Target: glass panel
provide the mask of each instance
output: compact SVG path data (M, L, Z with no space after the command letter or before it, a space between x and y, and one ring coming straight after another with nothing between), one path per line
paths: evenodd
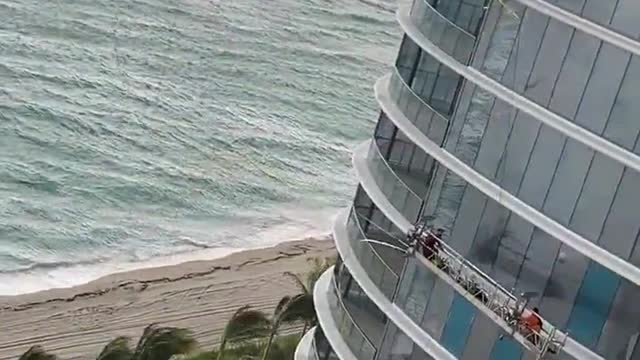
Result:
M358 360L372 360L375 356L376 351L372 343L365 335L346 308L334 282L329 295L329 301L332 314L338 326L340 334Z
M501 360L516 359L520 359L522 355L522 348L520 344L511 338L505 337L495 343L493 350L491 354L490 360Z
M466 64L469 60L471 54L474 48L475 38L470 34L461 28L451 22L437 11L429 4L423 0L416 0L411 11L411 17L416 25L423 34L429 38L429 40L460 62Z
M389 299L392 299L398 280L398 273L394 272L394 267L390 266L373 246L371 242L363 240L368 239L362 226L363 224L376 225L369 222L363 217L352 209L347 226L350 234L356 235L349 238L351 246L360 264L365 270L370 278ZM403 239L396 238L393 234L385 233L390 237L395 238L399 245L403 245ZM396 245L390 244L385 246L392 251L396 251L400 254L401 247L397 250L388 247L395 247ZM379 231L384 231L380 228L375 229Z
M640 340L639 342L637 338L635 340L635 344L631 349L630 347L629 352L631 352L630 356L630 360L640 360Z
M314 346L316 350L315 355L316 353L316 359L321 360L340 360L335 353L331 347L324 334L321 328L317 327L315 331L314 340Z
M399 178L395 171L384 158L376 142L372 142L368 154L367 159L370 170L379 188L385 195L387 199L408 221L412 222L417 219L422 203L422 198L411 189L403 180Z
M440 146L443 142L448 124L448 120L442 115L422 100L407 84L396 70L392 74L388 88L391 98L400 109L405 116L414 125L426 136ZM454 86L458 86L455 82Z
M456 293L449 315L449 317L442 336L442 344L453 354L457 357L461 356L463 352L467 337L469 331L474 317L475 311L474 307L469 302Z
M364 347L361 352L363 359L373 359L375 356L375 349L367 347Z
M592 262L587 271L580 289L576 298L575 304L567 325L567 330L574 339L587 346L593 346L596 344L608 315L609 309L618 287L619 281L619 276L597 263Z
M420 55L421 51L418 45L405 35L401 44L396 63L396 68L398 68L404 79L409 79L413 72L414 64L416 60Z
M488 8L489 0L434 0L436 1L426 0L430 4L444 16L448 19L468 32L475 34L478 33L482 19L486 9Z
M395 303L401 308L418 324L422 321L435 280L435 275L420 263L414 258L410 258L407 264L402 281L401 290L395 300Z
M311 352L310 352L312 360L319 360L320 356L319 358L318 350L316 344L316 335L318 331L319 330L315 330L314 332L314 336L311 343Z

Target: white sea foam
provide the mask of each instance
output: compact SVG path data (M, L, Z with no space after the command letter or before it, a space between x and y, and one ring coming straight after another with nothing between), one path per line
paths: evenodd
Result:
M159 256L136 262L112 260L93 264L75 265L46 268L37 268L30 271L0 274L0 296L24 294L55 288L66 288L84 284L108 275L134 270L175 265L192 261L204 261L218 259L239 251L264 248L273 246L281 242L311 238L323 239L327 237L330 232L330 226L338 209L332 208L319 211L312 211L304 209L287 209L280 212L282 223L272 226L268 226L257 230L250 235L241 235L244 231L239 228L236 234L229 234L237 237L248 236L235 243L241 243L252 244L246 247L207 247L190 239L182 239L184 244L193 244L183 248L181 252L168 255Z

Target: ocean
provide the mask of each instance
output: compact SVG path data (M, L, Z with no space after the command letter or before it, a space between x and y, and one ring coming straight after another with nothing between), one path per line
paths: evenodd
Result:
M113 272L221 256L240 249L268 246L283 241L328 233L336 210L349 204L357 184L351 169L350 149L371 135L378 113L372 90L374 81L393 63L401 35L394 16L396 1L385 0L0 0L0 296L82 284Z

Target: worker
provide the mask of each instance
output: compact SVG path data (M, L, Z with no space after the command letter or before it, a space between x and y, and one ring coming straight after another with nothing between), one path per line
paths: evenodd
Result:
M429 231L421 237L422 253L427 259L431 259L438 255L438 253L441 247L441 239L444 233L444 229L439 228L432 232Z
M520 326L526 338L530 339L534 345L538 345L539 341L539 337L541 332L543 323L541 318L539 314L539 309L535 306L532 311L524 311L520 319Z

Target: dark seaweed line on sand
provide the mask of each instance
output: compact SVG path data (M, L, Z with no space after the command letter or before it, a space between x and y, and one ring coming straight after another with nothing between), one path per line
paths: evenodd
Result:
M79 299L98 297L104 295L113 291L129 287L135 287L135 292L142 292L150 285L161 283L171 283L210 275L218 271L225 271L232 270L233 266L214 266L208 270L199 272L188 273L181 276L172 278L166 277L147 280L131 280L122 282L112 287L86 292L76 294L70 297L62 298L53 298L42 301L32 302L13 306L7 305L0 307L0 311L11 311L16 312L28 310L36 306L57 302L72 302ZM279 251L277 256L259 261L254 259L246 261L235 266L235 271L243 267L249 265L256 265L275 262L284 258L289 258L306 254L311 249L303 245L295 245L291 247L299 252L289 252Z

